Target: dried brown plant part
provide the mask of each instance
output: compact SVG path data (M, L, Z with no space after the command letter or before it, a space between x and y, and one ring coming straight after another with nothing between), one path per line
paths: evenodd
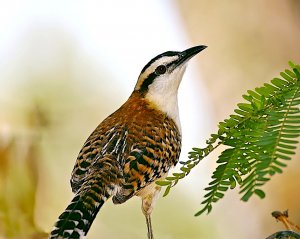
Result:
M288 219L289 215L288 214L288 210L286 210L282 212L278 211L273 211L272 214L273 217L277 219L275 220L282 222L287 230L296 231L300 232L300 227Z

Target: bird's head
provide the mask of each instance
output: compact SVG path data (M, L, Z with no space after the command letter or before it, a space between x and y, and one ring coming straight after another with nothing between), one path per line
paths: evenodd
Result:
M180 83L188 61L194 56L198 53L207 47L202 45L190 48L181 52L173 51L168 51L161 54L153 58L150 62L145 65L140 74L137 83L134 90L139 92L145 96L160 93L162 97L168 96L170 92L177 92Z
M173 51L168 51L161 54L152 59L150 62L145 65L140 74L137 83L135 87L134 92L138 92L139 94L150 102L157 106L157 108L165 112L170 115L174 114L177 109L177 96L178 88L182 79L188 61L194 56L198 53L207 47L203 45L199 45L188 49L181 52Z

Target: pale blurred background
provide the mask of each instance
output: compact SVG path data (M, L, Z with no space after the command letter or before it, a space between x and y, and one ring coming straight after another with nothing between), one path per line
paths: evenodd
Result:
M108 115L118 108L129 96L143 66L155 55L168 50L183 50L194 45L205 44L208 48L192 60L181 86L179 96L183 133L183 149L181 160L186 160L188 150L195 146L203 146L207 137L216 130L216 124L230 114L245 92L268 81L286 67L289 59L300 64L300 2L296 0L270 0L218 1L191 0L163 1L80 1L54 0L50 1L22 0L16 1L0 1L0 192L0 238L43 238L72 198L69 182L71 171L80 148L93 129ZM160 199L153 214L153 224L156 237L165 239L196 238L228 239L233 238L264 238L284 227L269 216L272 211L289 209L291 221L300 224L300 182L299 178L300 162L298 152L282 175L277 175L266 186L267 197L263 200L253 198L247 203L240 202L237 190L231 192L215 206L211 214L194 217L204 194L203 189L207 184L215 166L216 154L205 160L165 198ZM89 239L104 238L146 238L146 226L140 208L140 198L133 198L124 205L116 206L109 201L100 211L88 235Z

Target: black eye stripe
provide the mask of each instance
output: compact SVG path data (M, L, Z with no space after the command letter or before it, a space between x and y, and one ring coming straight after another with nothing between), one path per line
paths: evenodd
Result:
M141 86L139 90L141 90L139 91L143 93L147 92L149 85L151 85L152 84L154 80L157 76L155 73L151 73L144 81Z
M172 70L172 65L176 64L176 61L178 60L173 60L175 61L170 62L165 65L163 65L163 64L156 67L154 71L147 76L145 78L141 83L139 88L137 90L143 94L145 94L148 90L149 85L151 85L155 79L157 77L161 75L166 73L168 68L169 69ZM141 74L145 71L146 67L143 69Z

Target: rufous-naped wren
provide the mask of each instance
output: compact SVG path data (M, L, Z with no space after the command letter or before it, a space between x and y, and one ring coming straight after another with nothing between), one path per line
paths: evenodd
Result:
M59 218L50 234L50 238L84 238L102 205L111 197L114 204L124 203L133 196L139 196L142 200L142 211L146 218L149 239L153 238L150 216L161 188L154 182L164 179L170 169L176 165L181 151L181 129L178 110L177 96L178 88L182 79L188 60L207 47L202 45L193 47L181 52L169 51L156 56L142 69L133 92L127 101L116 111L105 119L94 131L85 142L79 154L72 172L71 183L72 189L75 194L74 198Z

